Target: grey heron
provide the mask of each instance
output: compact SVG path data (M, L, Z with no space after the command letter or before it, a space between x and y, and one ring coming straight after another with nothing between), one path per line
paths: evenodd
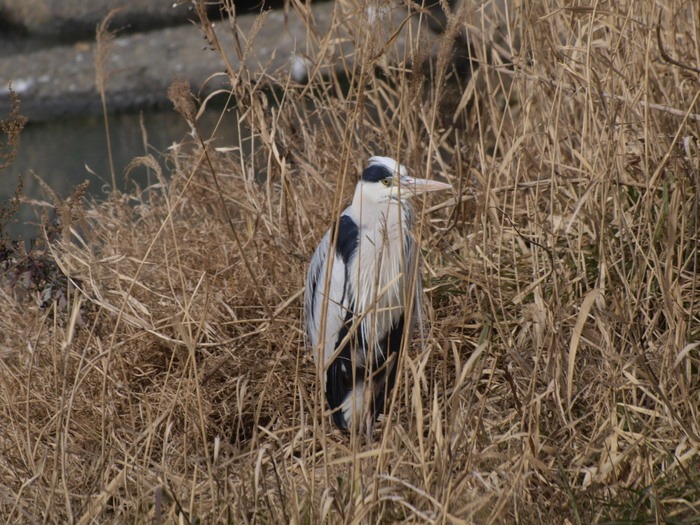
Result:
M421 280L418 267L419 252L412 235L414 215L409 199L418 193L450 189L451 185L435 181L409 177L405 167L390 158L372 156L356 187L352 202L325 235L313 254L308 271L305 292L305 315L306 333L325 382L324 388L334 423L342 430L354 429L360 421L373 422L384 410L388 394L394 386L399 353L404 336L411 337L420 309Z

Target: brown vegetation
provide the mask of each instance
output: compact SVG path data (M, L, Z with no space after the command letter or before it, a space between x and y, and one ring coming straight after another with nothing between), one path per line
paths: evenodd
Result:
M695 1L629 1L572 7L566 2L513 2L503 10L468 3L448 20L445 40L467 28L479 68L469 81L450 72L446 41L438 60L423 69L417 43L426 37L424 17L418 10L404 28L409 39L408 56L395 57L392 30L380 31L352 1L337 1L337 20L358 44L354 57L337 57L335 33L318 34L309 23L309 84L300 86L281 75L268 93L249 71L228 71L244 132L240 144L216 150L197 134L191 97L183 83L170 90L177 109L193 125L193 136L165 155L168 174L152 156L131 163L152 169L158 181L148 188L76 209L75 202L59 205L61 235L46 247L63 279L62 301L42 302L42 293L20 294L5 277L0 293L0 514L10 522L87 523L257 522L606 523L695 523L700 509L700 347L698 260L700 148L699 10ZM317 241L348 198L360 170L371 153L397 157L419 176L443 176L457 188L450 200L424 203L420 236L425 255L426 340L403 357L391 410L371 441L345 437L332 429L302 332L301 299L305 267ZM252 35L241 35L239 53L250 53ZM345 63L350 85L332 71Z

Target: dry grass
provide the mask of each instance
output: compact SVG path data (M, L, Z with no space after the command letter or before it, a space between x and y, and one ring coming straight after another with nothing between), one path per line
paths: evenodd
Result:
M422 68L416 43L425 37L425 20L417 14L408 25L409 56L396 57L387 32L375 29L354 3L337 1L337 24L328 35L309 27L310 84L297 86L283 75L271 75L278 87L265 93L249 72L229 71L247 140L218 152L197 137L166 154L167 175L151 157L134 160L158 173L157 185L84 208L62 204L63 237L48 248L68 282L61 299L44 308L4 285L0 291L0 514L13 523L248 522L633 523L698 523L700 492L700 340L698 260L700 169L700 79L692 68L700 65L700 13L695 1L627 1L572 8L560 1L513 3L506 12L470 4L449 18L448 38L468 25L479 70L469 82L450 77L447 44L431 68ZM358 173L371 152L397 156L418 175L439 174L455 184L454 198L423 206L422 244L426 260L426 340L404 356L390 414L371 441L345 438L330 427L313 364L303 344L300 300L307 260L333 215L346 203ZM192 105L184 85L170 91L181 114L192 122ZM336 55L341 25L359 46L354 57ZM349 68L350 85L328 72L339 63ZM655 35L660 14L664 50L678 65L663 59ZM238 53L249 53L250 41L242 36Z

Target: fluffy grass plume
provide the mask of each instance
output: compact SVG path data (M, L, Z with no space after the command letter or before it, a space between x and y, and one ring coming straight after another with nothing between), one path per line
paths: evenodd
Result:
M696 523L700 508L700 339L698 261L700 169L700 36L698 3L679 0L573 4L563 1L465 3L446 14L442 40L430 38L425 11L410 3L411 17L401 26L378 6L338 0L330 29L316 27L305 3L288 2L310 24L303 53L309 83L297 85L287 72L236 70L236 62L255 50L255 34L238 34L236 49L222 49L210 24L202 25L212 51L225 54L233 104L238 106L241 141L217 149L198 133L189 88L181 83L170 94L193 132L161 158L143 157L132 162L156 173L155 185L60 215L62 233L47 247L66 283L59 302L15 292L11 261L4 263L0 304L0 514L12 523L394 523ZM304 274L313 247L350 196L360 170L371 153L397 157L418 176L442 176L457 188L446 200L421 201L419 239L425 255L425 334L402 358L390 410L372 438L346 438L331 427L313 362L304 344L301 303ZM471 78L455 74L453 45L469 34L475 71ZM237 32L235 15L216 29Z

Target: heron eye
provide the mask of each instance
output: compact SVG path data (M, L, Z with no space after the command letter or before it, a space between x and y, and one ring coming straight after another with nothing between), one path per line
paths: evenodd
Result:
M385 187L389 187L390 186L392 182L391 179L386 178L388 179L382 179L382 183Z

